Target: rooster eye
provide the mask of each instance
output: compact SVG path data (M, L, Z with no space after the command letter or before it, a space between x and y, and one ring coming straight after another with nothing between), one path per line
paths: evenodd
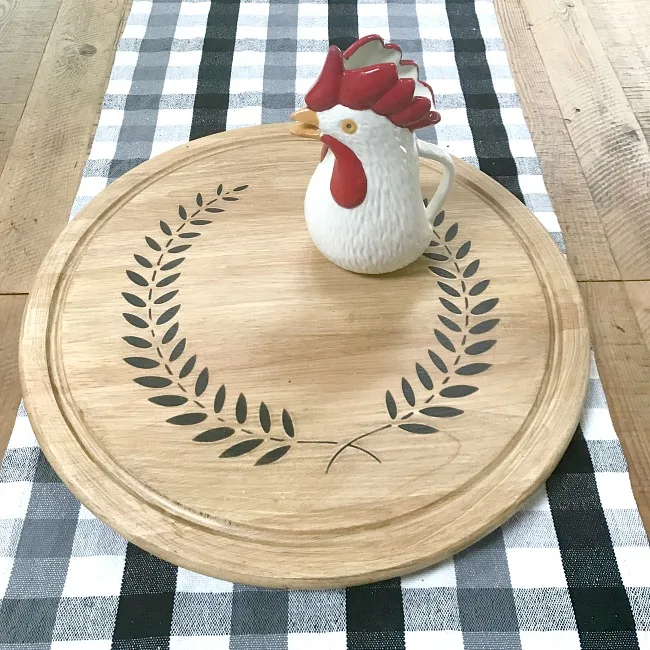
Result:
M341 127L343 131L349 134L355 133L357 129L357 125L354 121L350 119L346 119L341 122Z

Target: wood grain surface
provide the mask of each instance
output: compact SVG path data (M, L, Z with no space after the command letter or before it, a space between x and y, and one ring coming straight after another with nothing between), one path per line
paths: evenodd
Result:
M25 293L29 290L35 273L46 252L67 221L71 204L76 194L93 129L98 106L105 91L117 41L125 15L126 0L109 0L99 3L92 0L79 0L63 3L54 25L11 149L0 178L0 293Z
M0 418L0 455L3 455L10 435L13 428L15 414L19 405L21 395L19 383L18 362L18 345L20 325L27 296L0 296L0 415L4 416Z
M1 173L17 128L20 121L56 17L62 0L0 0L0 173Z
M621 86L582 1L570 2L540 2L536 0L521 0L530 28L545 67L549 72L548 78L598 212L622 280L650 279L650 221L645 217L650 200L650 153L645 136Z
M264 586L337 587L393 577L442 560L500 525L549 475L575 431L585 395L589 361L588 333L580 294L567 263L535 217L495 181L460 160L455 185L434 227L432 247L419 261L399 272L378 277L349 274L320 256L304 225L304 194L320 153L320 143L292 139L287 124L236 130L199 140L152 159L107 188L68 226L40 270L26 312L20 359L25 402L41 446L58 473L84 504L130 540L175 563L220 578ZM423 196L431 195L441 176L436 166L421 160Z
M546 183L566 238L568 258L580 282L590 283L583 288L594 348L616 431L620 438L629 464L633 487L646 530L650 532L650 508L647 495L650 490L650 441L642 426L650 420L650 406L639 384L650 352L647 334L650 293L646 289L650 279L648 234L650 223L644 215L649 199L647 121L649 106L647 92L647 44L641 35L649 17L636 2L621 0L605 3L599 0L543 1L517 0L495 4L524 111L542 162Z

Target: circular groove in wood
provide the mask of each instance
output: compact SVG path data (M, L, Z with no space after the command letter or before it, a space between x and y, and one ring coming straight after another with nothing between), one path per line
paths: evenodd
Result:
M40 444L55 468L83 503L130 540L167 560L216 577L269 586L339 586L384 578L420 568L449 556L502 523L553 469L569 441L579 416L588 374L588 337L578 290L563 258L533 216L499 185L460 161L458 180L425 258L405 270L379 279L349 274L322 260L309 241L302 218L302 195L318 157L317 146L289 138L286 125L239 130L195 141L145 163L108 187L70 224L44 262L25 316L21 355L24 395ZM439 176L436 167L422 161L423 195L430 191ZM162 344L162 332L173 330L170 341ZM158 307L154 301L178 290Z

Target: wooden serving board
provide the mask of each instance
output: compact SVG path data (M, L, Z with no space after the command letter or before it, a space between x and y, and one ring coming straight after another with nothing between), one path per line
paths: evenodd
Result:
M266 586L335 587L383 579L428 566L460 550L501 524L546 478L560 458L577 425L588 378L588 334L578 290L566 263L536 218L501 186L462 161L444 214L438 217L430 251L407 269L380 278L347 273L325 260L310 242L303 219L303 196L321 149L318 144L290 137L287 124L233 131L194 141L141 165L108 187L67 227L42 265L28 304L22 336L22 380L27 409L44 452L66 484L91 511L136 544L169 561L218 578ZM430 195L440 176L436 165L421 161L423 195Z

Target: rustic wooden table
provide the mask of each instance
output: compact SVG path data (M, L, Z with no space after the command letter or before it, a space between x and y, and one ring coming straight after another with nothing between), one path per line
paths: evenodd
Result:
M645 215L650 201L650 88L649 11L635 0L494 0L519 93L553 203L565 235L568 257L588 309L592 339L614 423L627 457L633 487L646 528L650 531L650 441L643 431L650 416L650 222ZM20 399L17 358L17 341L23 308L40 261L67 221L92 138L117 43L129 10L129 0L110 0L101 4L88 0L0 0L0 454L6 445Z

